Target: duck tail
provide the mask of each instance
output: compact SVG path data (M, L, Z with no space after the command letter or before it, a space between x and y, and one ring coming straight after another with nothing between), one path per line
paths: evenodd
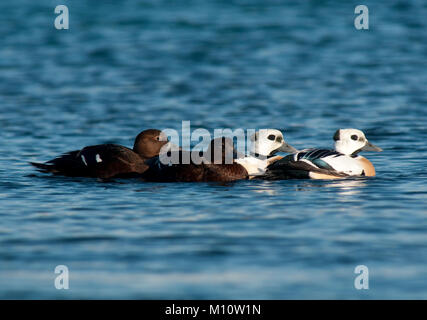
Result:
M43 172L53 172L53 166L48 164L43 163L29 162L32 166L36 167L38 171Z
M79 150L71 152L66 153L56 158L51 160L44 163L30 162L30 164L37 168L37 170L44 173L48 173L61 174L66 175L75 176L79 169L85 168L84 164L75 159L78 154Z

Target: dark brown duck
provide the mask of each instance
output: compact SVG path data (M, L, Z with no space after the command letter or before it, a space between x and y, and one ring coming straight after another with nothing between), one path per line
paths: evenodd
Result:
M133 149L114 144L105 144L88 146L80 150L71 151L44 163L30 163L34 166L37 167L39 171L44 172L73 177L96 177L101 178L126 177L137 176L143 173L149 168L145 161L158 155L162 147L168 143L167 139L163 136L160 130L154 129L149 129L141 132L135 139L134 145Z
M158 156L146 162L151 166L142 176L146 181L163 182L226 182L244 179L248 179L248 172L242 165L235 163L233 159L236 153L231 139L222 137L212 140L204 158L201 158L201 163L197 164L191 160L191 153L188 151L177 151L176 158L180 162L176 164L172 164L163 163L160 156ZM190 164L183 164L183 159L190 159ZM169 153L170 158L173 158L173 154Z

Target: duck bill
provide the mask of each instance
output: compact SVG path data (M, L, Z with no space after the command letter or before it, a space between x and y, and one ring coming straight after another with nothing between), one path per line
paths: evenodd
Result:
M366 144L361 150L366 151L382 152L383 151L380 147L376 146L368 141Z
M292 153L297 153L298 151L297 149L293 147L286 143L283 143L283 145L277 149L275 150L274 150L273 154L277 152Z

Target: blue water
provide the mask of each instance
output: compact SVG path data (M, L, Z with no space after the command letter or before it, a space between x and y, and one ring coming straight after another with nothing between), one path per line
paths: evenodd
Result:
M202 1L45 1L17 0L0 2L0 298L148 298L332 299L427 298L427 89L427 1L363 1L370 9L370 30L357 31L353 26L355 2L341 1L206 0ZM297 148L331 146L335 129L350 127L364 130L369 140L384 149L383 153L365 153L378 170L376 178L341 181L244 181L225 185L144 183L138 180L99 181L95 179L54 177L36 172L27 162L48 160L60 153L93 144L112 142L132 146L135 135L145 128L181 128L181 120L190 120L193 128L278 128L284 131L286 140ZM54 29L54 6L67 3L70 13L70 30ZM55 290L56 265L66 265L70 271L69 290ZM369 269L369 290L355 290L355 266L366 265Z

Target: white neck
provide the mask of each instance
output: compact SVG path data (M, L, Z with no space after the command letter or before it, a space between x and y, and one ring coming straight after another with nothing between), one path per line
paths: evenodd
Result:
M347 155L351 155L360 148L357 147L359 146L355 146L351 141L343 141L339 140L335 142L335 150L340 153Z

